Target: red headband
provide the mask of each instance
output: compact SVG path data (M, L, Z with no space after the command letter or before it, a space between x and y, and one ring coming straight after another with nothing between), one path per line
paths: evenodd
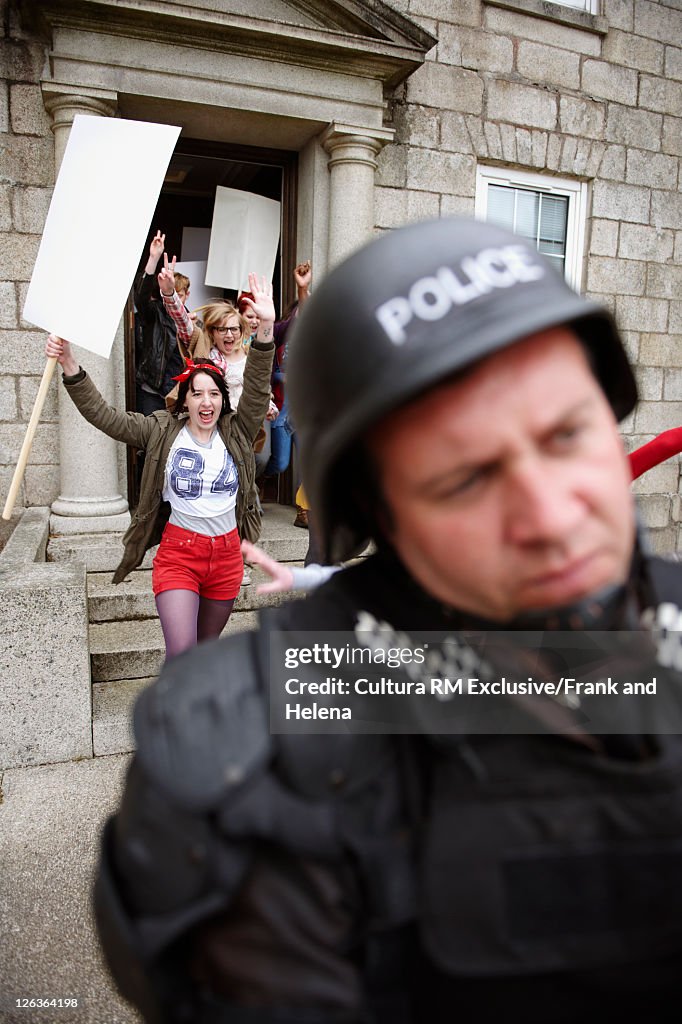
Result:
M180 374L172 379L181 383L187 380L191 374L196 370L209 371L214 373L221 377L223 376L222 371L214 364L210 362L199 362L195 363L190 359L185 359L185 370Z

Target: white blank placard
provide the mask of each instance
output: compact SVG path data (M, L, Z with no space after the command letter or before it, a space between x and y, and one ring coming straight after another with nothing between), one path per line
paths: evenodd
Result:
M214 287L205 286L204 281L207 264L205 260L199 261L183 261L175 264L175 270L189 278L190 282L190 299L188 305L191 311L212 301L223 299L222 289Z
M108 357L142 252L168 164L181 129L174 126L83 115L75 116L48 213L38 254L23 310L24 319L101 356Z
M280 203L248 192L217 186L216 191L205 284L239 290L248 290L248 273L252 271L271 280L273 274L280 233Z

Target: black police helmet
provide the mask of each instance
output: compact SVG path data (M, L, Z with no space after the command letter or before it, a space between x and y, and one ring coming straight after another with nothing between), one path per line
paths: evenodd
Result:
M347 499L350 480L333 482L340 461L374 423L435 385L472 364L535 333L560 325L570 325L589 351L593 369L618 420L628 415L637 401L636 383L610 312L575 293L542 255L528 241L492 225L466 218L447 218L410 225L382 236L349 258L326 277L299 315L291 340L287 385L293 421L299 438L304 485L328 560L347 558L367 536Z

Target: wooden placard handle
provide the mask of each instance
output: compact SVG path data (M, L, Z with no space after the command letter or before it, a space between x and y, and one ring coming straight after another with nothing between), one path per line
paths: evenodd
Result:
M2 515L3 520L10 519L27 463L36 429L38 425L48 390L57 362L56 357L50 357L47 361L23 442Z

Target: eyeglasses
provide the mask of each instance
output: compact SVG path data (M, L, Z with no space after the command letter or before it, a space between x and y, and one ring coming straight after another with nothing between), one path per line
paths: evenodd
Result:
M224 335L228 332L233 335L237 335L241 333L241 328L238 326L229 326L227 327L214 327L212 328L214 332Z

